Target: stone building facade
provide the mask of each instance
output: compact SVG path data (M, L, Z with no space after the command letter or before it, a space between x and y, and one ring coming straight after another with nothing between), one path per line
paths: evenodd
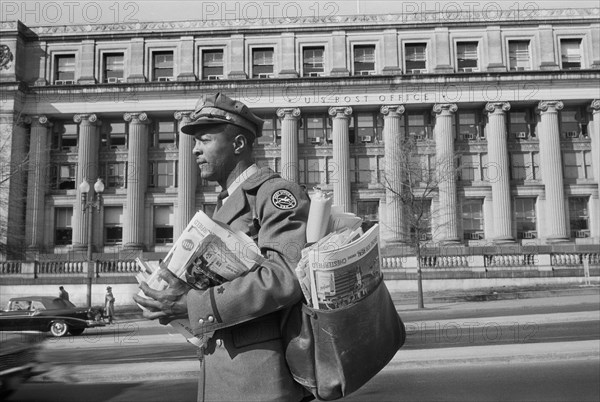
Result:
M197 21L28 27L18 21L0 23L2 109L0 115L2 166L1 225L7 228L1 239L9 248L60 254L86 247L90 238L98 251L111 252L123 249L164 252L199 208L211 214L219 187L199 178L192 152L193 138L178 133L200 96L220 91L247 104L266 121L263 136L256 145L257 161L308 187L333 191L335 204L368 220L380 222L384 244L406 241L411 235L410 220L397 192L408 180L402 166L407 138L413 140L416 152L412 157L422 169L440 173L443 160L449 160L449 173L426 201L428 225L423 241L479 247L491 244L544 245L559 242L576 247L600 244L600 206L598 184L600 173L600 18L599 10L538 10L534 15L520 16L508 11L491 20L460 14L448 22L431 15L393 15L235 21ZM102 204L89 222L82 203L81 183L86 180L92 188L97 179L103 180ZM425 192L426 183L417 183L416 192Z

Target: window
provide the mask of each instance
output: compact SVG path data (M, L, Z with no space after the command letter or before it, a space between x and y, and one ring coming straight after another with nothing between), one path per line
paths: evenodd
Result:
M570 139L588 136L587 127L587 120L586 118L587 114L584 109L576 107L568 107L560 111L560 131L563 138Z
M460 140L468 141L475 140L483 139L483 131L481 125L481 121L482 121L480 113L477 111L472 111L465 110L456 112L456 117L455 122L456 126L456 131Z
M274 52L272 48L262 48L258 49L252 49L252 78L273 78L274 66Z
M149 187L164 188L175 187L175 165L174 161L158 161L150 163L149 176Z
M457 42L457 72L472 72L479 71L478 64L478 42Z
M431 214L431 199L419 199L411 208L411 214L413 218L409 223L411 240L415 241L426 241L432 239Z
M354 45L354 57L353 59L354 75L371 75L375 73L375 45Z
M303 77L309 77L320 76L324 74L324 47L304 47L302 53L303 59L302 63L303 67Z
M406 112L405 124L407 125L406 132L408 132L409 136L417 140L423 140L432 138L430 117L430 114L426 112Z
M363 200L361 201L357 201L357 216L363 219L362 228L364 232L380 221L379 220L378 216L379 204L379 200Z
M576 238L581 238L590 237L590 231L588 205L588 197L569 197L568 201L569 203L569 215L570 223L571 237Z
M169 81L173 80L174 73L173 66L173 51L157 51L152 53L153 64L153 68L152 77L153 81Z
M511 110L508 115L510 140L525 140L535 138L535 128L533 123L535 120L532 116L531 110L527 109L517 109Z
M376 158L371 157L367 156L356 156L356 163L357 183L362 184L369 184L377 182L377 173Z
M565 179L575 180L580 179L593 179L591 156L591 151L563 151L562 154L563 174Z
M539 169L539 152L512 152L510 155L511 180L530 181L536 181L541 180L541 173Z
M582 69L582 63L581 39L563 39L560 41L561 55L561 68L566 70L573 69Z
M350 143L365 144L377 142L382 138L383 124L383 120L379 118L378 113L374 112L356 112L351 118L349 127Z
M154 228L155 244L162 244L173 243L173 217L174 217L172 205L154 205Z
M281 137L281 122L279 118L275 115L270 113L254 113L264 121L262 132L262 136L256 139L257 144L274 144L277 139Z
M123 236L123 208L114 206L104 206L104 243L110 245L121 244Z
M325 143L331 138L331 128L329 116L326 114L308 114L308 113L302 117L302 126L304 130L304 137L300 139L300 143L307 141L308 143L317 145Z
M480 171L479 154L465 154L460 157L460 181L473 181L480 180Z
M536 198L515 198L514 201L515 221L517 233L517 237L520 239L532 239L537 238L536 223L536 214L535 210Z
M462 219L464 238L466 240L480 240L484 238L483 205L483 199L467 199L463 201L462 210Z
M174 120L161 121L159 120L154 122L153 127L153 146L159 148L165 148L176 145L177 137L176 125Z
M219 79L223 79L224 70L223 55L223 50L219 49L212 49L208 50L202 50L202 79L214 80Z
M76 164L72 163L59 163L51 166L51 188L56 189L62 190L69 189L75 189Z
M300 185L301 184L312 185L316 185L321 184L326 182L326 175L325 160L318 158L307 158L305 159L299 159L299 169L301 181Z
M72 147L77 147L78 143L78 124L74 123L57 123L52 133L52 148L60 150L70 152Z
M104 164L103 171L103 179L107 189L111 189L126 188L126 162L108 162Z
M107 53L103 55L103 82L108 83L112 83L123 82L124 74L124 53Z
M55 210L55 229L54 244L59 246L64 245L70 245L72 242L72 225L73 207L57 207Z
M127 147L127 129L128 125L124 122L118 121L104 121L102 127L102 132L101 139L103 148L115 149L119 149L119 147Z
M74 84L75 76L75 55L55 55L55 66L54 85L61 85Z
M405 44L405 69L406 73L410 74L427 73L426 43L415 43L413 44Z
M526 40L519 40L515 41L509 41L509 71L519 71L530 70L531 68L530 50L529 49L530 45L530 41Z

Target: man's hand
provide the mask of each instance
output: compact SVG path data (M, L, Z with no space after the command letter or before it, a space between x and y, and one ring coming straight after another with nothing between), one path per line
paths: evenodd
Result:
M143 316L149 320L160 319L161 324L165 324L174 319L179 318L187 317L187 294L190 289L189 285L175 276L168 269L160 267L159 276L168 283L168 287L164 290L160 291L152 289L143 281L139 287L148 298L145 298L135 294L133 298L136 302L145 307L151 311L144 311Z

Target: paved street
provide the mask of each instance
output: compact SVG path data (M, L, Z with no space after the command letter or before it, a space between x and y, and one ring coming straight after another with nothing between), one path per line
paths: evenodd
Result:
M421 400L598 400L600 394L597 381L600 364L600 296L596 290L580 296L551 297L483 302L430 303L424 311L405 304L396 305L407 327L408 340L387 367L362 389L346 399L352 401ZM193 357L193 348L183 342L181 337L156 323L140 320L121 320L117 325L87 332L82 336L47 340L45 357L55 364L46 376L35 378L23 386L10 400L35 401L72 400L92 393L97 401L160 400L193 400L198 363ZM147 392L157 384L162 384L159 394Z

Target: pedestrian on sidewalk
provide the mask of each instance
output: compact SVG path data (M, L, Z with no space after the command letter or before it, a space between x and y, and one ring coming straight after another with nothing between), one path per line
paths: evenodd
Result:
M108 286L106 289L105 299L104 304L105 302L105 315L108 319L110 324L114 323L114 306L115 298L112 292L112 287Z
M59 298L60 298L64 300L69 301L69 293L65 290L63 286L59 286Z
M301 401L310 394L293 379L285 359L284 342L281 331L285 326L290 308L300 301L302 294L299 283L295 277L294 268L301 257L300 253L306 242L306 225L310 205L306 193L298 184L290 182L268 168L258 168L253 157L253 142L261 136L263 121L253 114L245 104L218 93L199 101L189 123L180 130L195 137L194 153L202 179L217 182L222 188L213 219L245 233L255 240L266 260L262 265L242 276L203 291L191 289L166 269L161 269L161 277L170 284L165 291L152 290L144 282L139 286L149 298L134 296L135 301L152 311L143 313L148 319L160 319L165 322L176 317L188 316L195 335L201 335L215 331L204 351L200 351L201 367L198 390L198 401L209 400L251 401L270 400Z

